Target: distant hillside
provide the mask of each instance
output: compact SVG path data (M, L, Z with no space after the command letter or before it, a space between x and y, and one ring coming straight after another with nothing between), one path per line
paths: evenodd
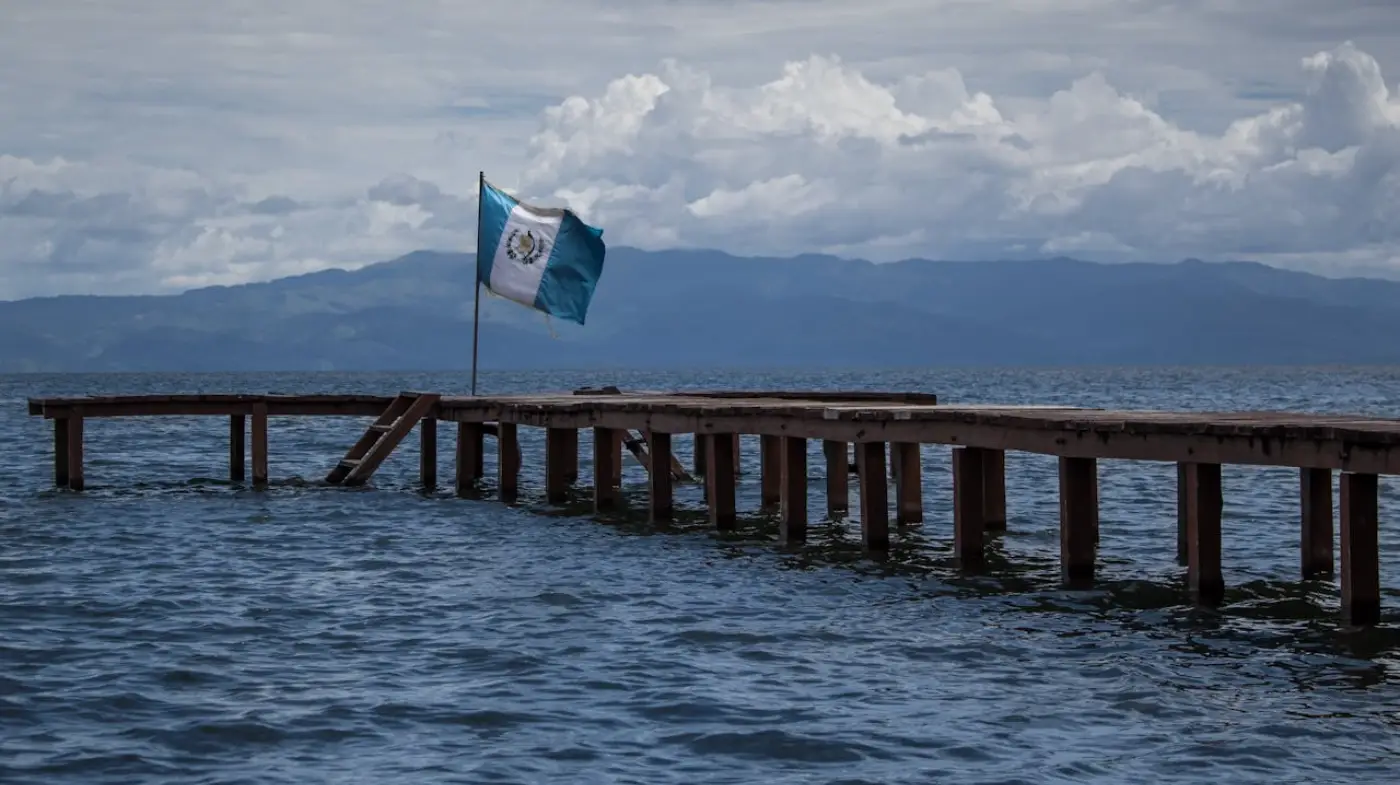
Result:
M1400 283L1359 279L1329 279L1245 262L1105 265L1063 259L1004 262L941 262L916 260L880 265L821 256L780 259L735 257L712 251L647 252L613 248L584 328L554 321L552 337L541 314L483 295L481 365L488 369L729 366L880 367L945 365L1397 363L1400 354ZM352 272L333 270L252 285L207 288L172 296L123 297L71 296L0 303L0 371L435 370L469 368L473 289L471 255L418 252Z

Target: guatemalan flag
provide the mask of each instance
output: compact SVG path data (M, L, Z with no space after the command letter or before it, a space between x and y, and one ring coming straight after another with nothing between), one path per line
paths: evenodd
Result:
M486 182L483 177L480 181L480 213L478 229L477 268L478 281L497 294L553 316L583 324L594 289L601 274L606 250L600 229L585 224L571 210L537 207L523 203Z

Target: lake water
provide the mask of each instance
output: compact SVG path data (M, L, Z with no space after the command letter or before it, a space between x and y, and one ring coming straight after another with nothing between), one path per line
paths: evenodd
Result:
M624 472L630 510L597 520L584 493L560 511L542 503L542 439L527 430L521 505L451 497L452 430L440 432L442 491L417 491L417 439L402 446L365 489L321 488L317 482L361 432L365 420L273 419L270 430L272 486L264 493L227 483L227 425L222 418L90 422L86 493L52 489L50 423L26 415L25 397L86 393L466 391L466 374L0 376L0 757L0 781L8 783L799 783L1217 783L1392 782L1400 760L1400 539L1393 483L1382 478L1383 625L1354 631L1338 624L1336 580L1299 582L1297 472L1225 467L1225 605L1218 613L1193 609L1175 561L1175 467L1102 461L1101 582L1091 591L1058 587L1057 495L1053 458L1008 455L1009 531L992 544L990 575L964 579L950 566L951 484L947 448L924 447L926 524L896 533L892 558L879 563L861 557L858 519L826 521L818 445L812 445L810 543L797 551L775 546L776 520L758 512L757 441L744 441L740 532L720 537L706 527L698 487L678 487L679 522L658 530L645 524L645 472L630 459ZM656 374L624 373L482 374L482 392L554 390L609 383L632 388L879 388L937 392L946 401L1195 409L1295 409L1400 416L1400 369L1138 369ZM691 440L678 436L675 449L688 464ZM591 475L585 435L581 473Z

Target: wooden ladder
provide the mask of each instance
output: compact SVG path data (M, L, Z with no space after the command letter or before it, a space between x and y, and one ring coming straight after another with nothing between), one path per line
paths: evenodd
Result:
M325 480L328 484L357 486L363 485L397 446L438 403L440 395L436 393L401 392L394 398L386 409L367 429L365 433L330 472Z

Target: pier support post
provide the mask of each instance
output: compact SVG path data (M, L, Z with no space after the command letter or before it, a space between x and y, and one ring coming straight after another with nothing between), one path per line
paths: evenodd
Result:
M425 418L419 421L420 439L420 479L422 487L425 491L434 491L437 486L437 461L438 457L437 440L437 420L432 418Z
M1005 470L1005 451L1001 450L983 449L984 519L986 531L1006 531L1007 525Z
M977 568L985 563L985 495L983 478L984 458L979 448L959 447L953 449L952 460L954 495L954 554L959 566L966 568Z
M498 493L502 501L509 504L518 500L518 482L520 467L520 453L518 441L518 427L516 423L499 422L497 426L498 468Z
M761 507L767 508L780 503L782 491L782 436L760 435L760 465Z
M649 472L649 515L652 523L672 520L674 516L673 489L673 477L670 468L672 452L672 435L668 433L650 431L648 440L650 452L651 468Z
M736 476L743 473L742 466L742 434L734 433L732 443L732 460L733 470Z
M251 427L252 467L252 482L255 487L264 487L268 484L269 476L268 441L268 415L266 403L254 403L252 409Z
M780 536L783 542L793 544L804 542L806 538L807 522L807 439L799 437L781 437L781 505Z
M847 511L849 507L849 475L850 471L848 447L847 442L824 440L823 447L826 463L826 490L828 514Z
M1304 580L1333 574L1334 556L1333 541L1332 477L1330 469L1304 468L1300 472L1301 534L1301 573Z
M711 520L718 530L731 530L736 527L737 521L735 501L736 469L735 457L737 450L734 445L739 436L733 433L715 433L708 436L706 487Z
M1221 481L1221 468L1220 464L1188 463L1186 467L1187 536L1188 546L1188 586L1199 603L1210 606L1216 605L1223 600L1224 588L1221 566L1221 523L1223 504Z
M229 417L229 477L231 482L243 482L246 478L246 416L241 414L234 414Z
M1095 576L1097 535L1099 526L1099 507L1097 461L1092 458L1073 458L1061 457L1059 461L1060 531L1062 582L1072 586L1081 586L1092 582Z
M1188 492L1189 482L1188 464L1178 462L1177 467L1177 559L1179 565L1185 566L1189 565L1189 496Z
M54 434L54 482L56 487L67 487L69 483L69 463L68 446L69 420L67 416L53 418Z
M1347 623L1360 626L1373 625L1379 622L1380 612L1379 558L1378 537L1378 479L1376 475L1344 472L1340 477L1341 604L1343 617Z
M66 447L67 485L70 490L82 492L85 488L84 463L84 419L80 412L75 412L68 417L68 424L66 430Z
M610 511L618 506L620 491L615 484L616 466L620 458L617 439L612 429L600 427L593 428L594 508L596 512Z
M567 429L560 429L559 444L559 449L562 453L562 469L564 482L568 485L573 485L579 481L579 430L575 428Z
M884 442L859 442L855 448L859 465L859 485L862 540L866 550L884 552L890 549L888 502L888 481L886 475L885 446Z
M707 473L708 465L707 455L708 453L708 438L707 434L696 432L693 436L693 474L702 477Z
M548 428L546 432L545 459L545 490L547 503L560 504L566 501L569 488L573 481L570 475L576 476L578 460L577 443L577 429L569 428Z
M475 481L483 477L483 428L481 423L473 422L458 422L455 457L455 491L457 496L464 496L474 487Z
M923 523L921 447L918 443L892 443L890 447L891 458L894 468L897 501L896 520L901 526Z
M619 429L609 430L612 435L613 473L612 485L620 490L622 485L625 444L630 435L630 431Z

